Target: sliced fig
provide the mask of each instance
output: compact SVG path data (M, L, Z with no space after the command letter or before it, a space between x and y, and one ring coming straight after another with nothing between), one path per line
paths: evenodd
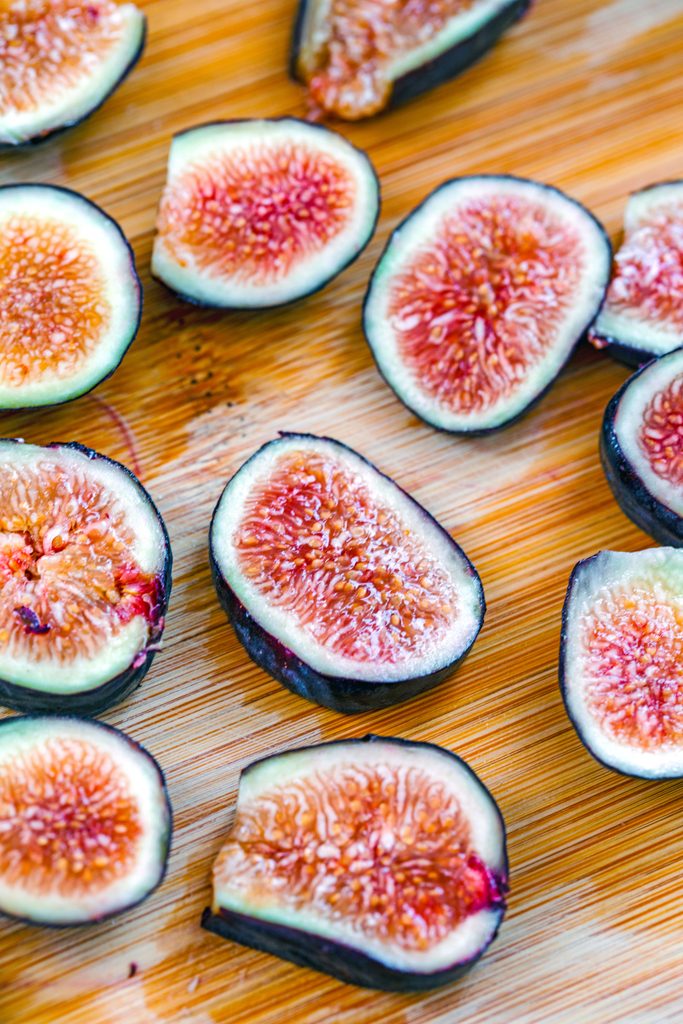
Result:
M299 0L292 47L291 70L293 77L307 86L312 107L346 120L355 120L376 114L390 104L403 102L459 74L482 57L511 25L524 15L530 5L530 0L441 0L434 2L401 0Z
M78 444L57 444L41 447L4 439L0 443L0 703L22 711L65 711L95 714L125 698L147 673L161 637L171 583L171 553L167 532L157 508L138 480L123 466Z
M300 434L284 434L260 448L229 481L214 511L210 535L210 555L217 592L239 638L254 661L292 691L308 699L346 713L386 706L406 699L438 683L460 663L478 636L485 610L483 591L477 572L455 541L419 504L356 452L335 440Z
M611 355L628 365L636 366L683 346L683 181L672 181L651 186L633 194L627 203L624 225L624 240L615 257L613 273L605 303L590 332L590 339L596 348L606 348Z
M81 194L54 186L25 184L0 187L0 409L19 408L68 402L93 388L116 369L137 333L142 309L142 293L131 248L117 223Z
M494 939L504 914L508 872L503 818L492 796L471 768L453 753L435 745L369 735L363 739L330 742L265 758L249 766L241 775L236 819L215 863L213 905L203 916L203 926L221 936L329 974L355 985L398 991L423 990L451 982L475 962Z
M142 12L132 3L117 4L109 0L9 0L0 10L0 144L17 145L38 140L78 123L98 108L119 85L138 61L144 47L146 23Z
M119 730L88 719L51 715L14 717L0 721L0 912L38 925L61 926L93 923L125 911L145 899L160 884L165 872L171 837L171 809L162 772L152 755Z
M379 182L369 158L334 131L293 118L224 121L203 125L175 135L170 151L167 181L160 205L152 264L153 275L190 302L225 308L255 308L282 305L319 290L357 258L373 234L379 211Z
M609 241L601 225L584 207L555 188L508 176L484 175L450 180L433 192L394 230L371 278L364 306L364 331L382 375L407 407L432 426L456 433L481 433L508 425L526 412L546 391L565 364L602 302L609 274L611 254Z

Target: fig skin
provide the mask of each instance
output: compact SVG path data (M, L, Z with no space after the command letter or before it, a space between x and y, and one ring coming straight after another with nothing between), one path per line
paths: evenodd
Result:
M364 988L401 993L428 991L454 982L467 972L482 956L497 936L505 913L505 903L503 899L497 907L499 916L495 928L486 942L471 956L440 970L428 974L391 967L343 943L318 935L311 935L303 929L292 928L224 909L215 912L209 907L203 911L201 922L203 928L221 937L268 953L298 965L328 974L343 982ZM377 741L436 750L451 757L467 770L491 799L500 821L502 838L502 874L498 880L502 891L506 893L509 887L509 866L507 854L505 822L494 798L480 778L464 760L449 750L432 743L369 734L361 738L328 741L315 747L335 746L340 743L365 745ZM243 770L242 776L246 776L252 768L276 755L270 755L253 762ZM301 747L286 752L295 754L309 748Z
M390 477L379 470L367 459L354 450L354 454L371 467L373 471L397 487L408 499L419 507L422 515L448 537L449 543L455 547L477 585L481 609L479 629L469 646L459 658L433 673L391 682L371 682L323 674L312 668L261 626L238 599L221 572L211 544L209 553L211 571L218 598L238 638L253 661L292 692L312 702L345 714L351 714L383 708L409 699L434 687L454 672L465 659L475 642L484 619L486 608L483 586L475 567L457 543L436 519ZM329 441L343 449L351 450L348 446L330 438L322 437L322 441ZM300 436L304 440L315 435L280 433L282 437ZM262 445L247 461L256 458L266 445ZM212 518L212 527L216 515L217 507Z
M142 650L126 670L92 690L66 695L35 690L0 678L0 704L13 710L32 714L45 713L63 713L65 708L77 715L92 716L97 715L121 702L137 689L150 668L163 632L172 583L172 551L166 526L159 511L146 490L134 474L124 465L77 442L53 442L44 447L49 448L62 448L79 451L92 460L102 460L115 466L117 470L125 473L141 492L148 506L154 513L164 537L165 559L160 575L159 600L160 615L152 626L147 647ZM2 439L21 444L17 439Z

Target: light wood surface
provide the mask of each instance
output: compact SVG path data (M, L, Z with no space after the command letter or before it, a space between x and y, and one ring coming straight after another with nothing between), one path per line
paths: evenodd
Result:
M681 101L683 0L538 0L530 15L474 70L403 108L343 131L368 150L382 178L384 208L377 235L362 258L318 296L280 311L234 315L198 310L176 300L148 276L154 219L172 132L214 118L303 113L303 94L285 73L293 0L150 0L148 46L141 64L115 96L88 123L38 148L0 156L0 182L48 181L80 189L120 221L135 249L145 287L145 313L139 337L115 376L89 396L58 409L2 417L2 433L35 441L78 440L125 462L139 473L167 518L175 559L175 580L163 650L137 694L103 717L147 745L166 771L177 824L168 878L151 900L118 920L92 929L48 932L0 920L0 1021L4 1024L280 1024L532 1024L660 1024L683 1020L680 863L683 783L630 781L598 766L582 748L562 709L556 677L561 602L574 561L603 547L633 550L651 543L618 511L599 468L597 438L603 408L627 370L584 347L542 404L518 425L484 440L460 440L434 432L409 415L379 378L359 329L359 310L367 278L390 228L433 187L449 176L480 171L517 173L558 185L588 204L617 238L626 195L634 188L683 174ZM217 939L199 929L199 915L209 899L209 868L230 822L240 767L266 752L370 731L433 741L464 755L496 794L508 822L512 880L509 916L488 955L463 982L430 995L406 997L362 991ZM206 544L210 513L228 475L279 428L327 433L355 446L406 487L454 533L482 573L489 609L483 631L464 668L434 691L387 711L345 718L292 696L248 661L218 606L209 577Z

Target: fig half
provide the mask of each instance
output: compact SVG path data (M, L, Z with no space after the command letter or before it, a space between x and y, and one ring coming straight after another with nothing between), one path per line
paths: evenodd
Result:
M210 556L217 592L239 638L254 661L292 691L328 707L347 713L386 706L406 699L438 683L465 657L481 628L485 607L482 585L474 567L454 540L422 507L360 455L335 440L301 434L284 434L260 448L229 481L215 509L210 532Z
M117 4L109 0L9 0L0 10L0 145L19 145L41 139L80 122L98 108L119 85L137 62L144 47L146 23L141 11L132 3Z
M171 583L171 553L167 532L157 508L138 480L123 466L79 444L31 445L4 439L0 443L0 703L21 711L66 711L94 715L122 700L139 684L149 667L160 642Z
M71 926L97 922L122 912L141 902L160 884L165 872L171 837L171 810L163 774L150 754L121 731L88 719L52 715L15 717L0 721L0 912L38 925Z
M117 223L81 194L56 186L24 184L0 187L0 409L49 405L69 401L92 389L116 369L137 333L142 309L142 292L131 248Z
M312 105L345 120L355 120L376 114L390 104L403 102L459 74L483 56L509 27L524 15L530 5L530 0L443 0L439 3L416 3L406 0L299 0L292 47L291 70L293 77L306 85Z
M605 348L618 360L632 366L639 366L653 358L683 346L683 181L672 181L651 186L635 193L629 199L625 213L623 242L616 254L612 278L605 303L589 334L595 348Z
M602 302L610 273L611 247L603 228L590 212L555 188L508 176L483 175L453 179L432 192L393 232L372 276L365 301L363 318L366 337L382 375L407 407L433 427L457 433L482 433L506 426L524 414L549 388L597 313Z
M649 779L683 777L683 551L671 548L657 548L633 553L603 551L577 564L571 575L564 606L560 662L560 684L567 711L583 743L599 762L622 773Z
M186 300L204 305L228 308L255 308L282 305L319 290L358 256L373 234L379 212L379 182L368 157L335 132L292 118L216 122L192 128L175 136L170 151L167 181L160 205L152 263L153 275Z
M203 926L221 936L329 974L355 985L395 991L419 991L452 982L476 961L494 939L504 914L507 873L504 821L492 796L468 764L436 745L370 735L360 740L337 741L268 757L249 766L241 775L235 823L215 863L213 905L203 916Z

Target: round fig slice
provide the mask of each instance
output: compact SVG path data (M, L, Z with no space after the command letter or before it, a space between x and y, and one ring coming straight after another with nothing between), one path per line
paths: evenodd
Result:
M127 910L142 901L160 884L165 872L171 837L171 810L163 775L155 759L143 748L119 730L88 719L54 715L15 717L0 721L0 912L38 925L71 926L97 922Z
M124 699L143 679L159 646L171 583L171 553L167 532L157 508L138 480L123 466L78 444L57 444L41 447L4 439L0 443L0 703L22 711L65 711L95 714Z
M284 434L260 448L229 481L215 509L210 532L210 556L218 595L243 645L254 661L292 691L322 705L348 713L386 706L406 699L437 684L459 664L470 649L482 625L485 607L482 585L474 567L454 540L418 503L355 451L332 439L300 434Z
M283 305L319 290L359 256L373 234L379 212L379 182L369 158L341 136L325 128L293 118L224 121L203 125L175 135L170 151L167 181L160 205L152 263L153 275L182 297L197 304L228 308L257 308Z
M571 575L564 606L560 663L560 685L569 716L588 752L605 765L622 773L647 779L683 777L683 551L671 548L657 548L631 553L605 551L578 563Z
M214 864L213 906L203 914L203 926L221 936L329 974L355 985L395 991L424 990L451 982L477 961L495 937L504 914L508 872L503 818L492 796L470 767L451 752L432 744L371 736L294 750L255 762L241 774L235 823Z
M638 526L662 544L683 547L683 350L677 350L649 363L625 382L608 404L604 417L601 438L601 457L606 477L621 508Z
M364 305L364 330L380 371L402 402L427 423L455 433L481 433L506 426L524 414L552 384L601 306L610 273L611 248L603 227L582 205L553 188L516 177L485 175L453 179L432 192L393 232L372 276Z
M81 194L53 186L25 184L0 187L0 409L50 405L69 401L92 389L116 369L136 335L141 316L142 294L131 248L117 223Z
M613 273L605 303L590 332L590 340L597 349L606 348L611 356L628 365L636 366L683 346L683 180L654 185L634 193L627 203L624 225L624 240L615 257Z
M0 145L18 145L39 140L78 123L95 111L119 85L136 64L144 47L146 23L141 11L132 3L117 4L109 0L9 0L0 10Z

